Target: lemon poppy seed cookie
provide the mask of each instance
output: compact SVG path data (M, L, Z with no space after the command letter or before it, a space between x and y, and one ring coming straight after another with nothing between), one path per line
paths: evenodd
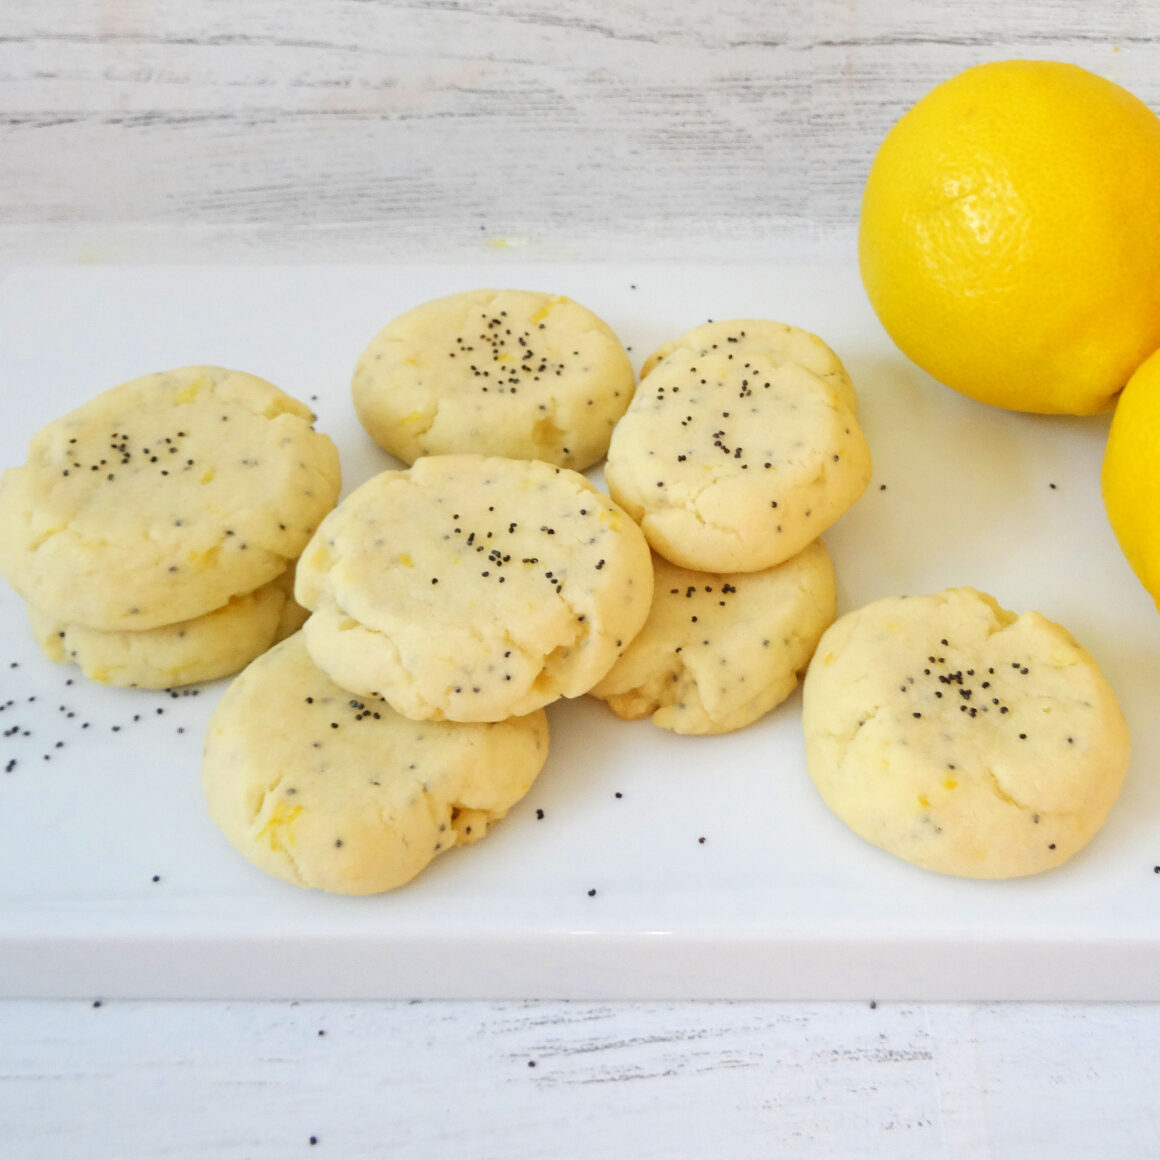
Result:
M46 657L55 662L77 664L89 679L114 686L153 689L174 687L214 680L237 672L272 645L299 629L307 614L293 599L293 568L287 568L282 575L253 592L233 598L222 607L188 620L145 630L100 630L59 622L29 604L26 609L32 631Z
M466 453L541 460L580 471L604 457L614 425L631 401L635 379L628 355L612 330L593 313L567 297L531 291L477 289L424 303L394 320L373 340L358 362L351 388L359 420L377 443L409 465L423 455Z
M296 591L300 603L313 611L303 630L313 659L340 685L360 694L378 693L407 717L490 722L526 713L561 697L581 696L605 674L645 621L652 592L651 557L641 532L623 512L579 474L541 462L471 456L434 456L421 459L408 471L382 473L354 491L324 521L299 562Z
M351 895L387 891L408 882L439 854L482 838L531 787L548 754L548 727L543 711L495 724L420 723L399 716L381 701L360 699L335 685L312 662L298 633L254 661L227 689L209 724L204 747L202 778L209 814L233 846L265 872L300 886Z
M653 549L674 563L691 569L718 572L760 570L790 558L832 524L863 493L871 474L870 452L855 417L855 392L839 359L819 338L797 328L763 319L708 323L660 349L646 363L647 372L626 415L615 429L604 474L611 495L642 527Z
M340 478L337 451L329 438L314 431L309 408L255 376L214 367L189 367L140 378L113 388L42 429L31 441L27 464L7 471L0 483L0 568L22 597L53 620L100 630L145 630L203 615L275 579L297 555L338 496Z
M1062 627L1033 612L1016 616L973 588L959 588L932 595L883 599L840 618L823 636L804 682L803 723L809 772L823 800L857 835L905 860L940 873L979 878L1005 878L1036 873L1061 864L1095 836L1119 794L1129 760L1129 731L1112 691L1093 659Z
M651 716L656 725L684 734L718 734L745 727L782 702L794 690L822 634L835 616L835 581L832 563L820 540L782 564L759 572L723 574L690 571L654 556L654 595L648 621L610 672L591 690L593 695L606 701L617 715L629 719Z

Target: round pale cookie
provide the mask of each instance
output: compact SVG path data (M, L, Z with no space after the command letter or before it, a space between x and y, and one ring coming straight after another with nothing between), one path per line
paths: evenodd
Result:
M221 608L178 623L145 630L100 630L59 622L31 605L26 605L27 616L35 638L46 656L57 663L76 663L90 680L121 687L163 689L214 680L235 673L275 643L301 628L307 614L293 599L293 567L250 594L234 597Z
M646 620L653 586L650 553L638 527L580 474L540 462L472 456L434 456L419 460L408 472L384 472L353 492L324 521L299 562L296 591L299 602L313 611L303 630L313 659L339 684L358 693L379 693L398 711L416 719L494 721L529 712L561 697L582 696L604 675Z
M854 390L840 360L820 339L797 328L772 321L742 320L706 324L658 350L646 363L646 373L630 407L614 432L604 473L610 494L642 527L655 552L689 569L717 572L756 571L790 558L822 533L863 493L871 474L870 452L856 419Z
M908 862L941 873L976 878L1006 878L1037 873L1061 864L1094 837L1119 794L1129 761L1129 731L1112 691L1091 656L1060 626L1031 611L1017 616L973 588L957 588L932 595L883 599L842 617L823 636L804 681L803 718L808 769L823 800L856 834Z
M567 297L531 291L477 289L422 304L391 322L370 344L359 360L351 385L355 409L365 429L378 444L408 464L425 455L467 453L540 460L582 471L606 453L613 427L631 401L635 380L629 357L613 331L593 313Z
M21 596L55 621L102 630L144 630L200 616L275 579L301 550L338 496L340 476L337 452L331 439L314 431L309 408L255 376L214 367L189 367L136 379L112 389L46 426L32 440L26 465L6 472L0 484L0 568Z
M835 616L836 598L833 566L823 545L817 541L786 562L762 572L719 574L691 571L654 556L654 594L648 621L610 672L590 691L624 719L651 716L654 724L684 734L718 734L746 727L782 702L794 690L822 634Z
M548 727L543 711L494 724L419 723L400 716L380 701L359 699L330 681L312 662L299 633L255 660L227 689L208 726L201 774L210 816L240 853L268 873L304 887L345 894L368 894L390 890L411 880L441 852L479 840L528 792L548 753Z

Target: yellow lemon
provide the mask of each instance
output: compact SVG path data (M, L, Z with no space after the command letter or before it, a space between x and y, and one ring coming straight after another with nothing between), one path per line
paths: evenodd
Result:
M941 382L983 402L1026 412L1087 414L1107 409L1140 362L1160 346L1160 118L1128 91L1075 65L1041 61L1004 61L973 67L935 88L905 114L886 137L872 165L862 203L858 256L867 296L888 333L903 352Z
M1117 402L1105 453L1102 475L1104 501L1110 522L1124 553L1135 572L1160 608L1160 356L1159 352L1146 360L1131 378Z

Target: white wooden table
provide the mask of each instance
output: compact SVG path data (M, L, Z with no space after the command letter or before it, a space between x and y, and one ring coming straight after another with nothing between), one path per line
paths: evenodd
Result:
M1076 0L1003 3L716 0L679 5L637 0L472 0L65 1L6 0L0 10L0 267L32 262L313 262L718 258L750 260L851 245L864 174L877 141L905 108L938 81L978 61L1023 55L1073 60L1120 82L1160 109L1160 7L1119 0L1096 7ZM0 1153L6 1157L285 1156L449 1156L1122 1157L1155 1156L1160 1135L1160 1004L849 1003L197 1002L104 1001L87 999L0 1001Z

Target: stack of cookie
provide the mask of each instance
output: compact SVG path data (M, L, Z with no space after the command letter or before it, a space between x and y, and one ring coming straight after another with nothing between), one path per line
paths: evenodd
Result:
M451 296L413 309L387 326L362 355L353 381L354 401L363 424L380 445L410 463L422 455L478 451L582 469L608 452L605 476L612 498L639 523L654 553L655 602L644 630L592 690L623 717L652 716L656 724L685 733L715 733L741 728L770 710L793 690L836 609L833 565L817 537L860 496L870 479L870 454L857 422L855 393L840 360L818 338L791 326L765 321L710 323L665 346L646 361L634 399L628 356L605 323L569 299L528 292L487 290ZM352 649L327 661L349 681L365 685ZM410 689L411 711L419 711L425 693ZM326 621L317 613L307 631L317 637Z
M262 379L221 368L201 366L148 375L113 388L42 429L32 440L26 464L6 472L0 485L0 569L24 599L35 635L50 659L77 663L93 680L128 687L165 688L208 680L236 671L300 624L303 614L293 601L293 562L338 497L340 478L337 451L329 438L314 431L310 409Z
M656 724L683 733L719 733L741 728L768 712L793 690L836 611L833 565L818 537L860 496L871 478L870 453L857 421L855 392L839 359L820 339L794 327L766 320L712 322L661 348L645 362L637 395L613 434L604 474L611 495L641 526L653 550L656 579L654 605L644 631L593 692L624 718L651 716Z
M635 380L626 351L604 322L568 298L531 292L477 291L426 304L392 323L367 347L353 379L355 406L371 436L412 468L382 473L351 493L322 524L298 564L296 592L312 613L303 631L255 662L226 692L208 733L202 775L211 814L237 848L268 872L301 885L346 893L376 893L403 884L441 852L481 839L529 789L548 755L546 706L558 698L582 696L606 673L639 630L649 610L653 579L649 551L639 527L576 471L603 457L614 425L630 401Z
M362 424L381 445L413 467L379 475L352 493L322 524L298 564L296 593L312 613L301 634L261 659L226 693L207 738L204 778L211 812L235 845L266 870L303 885L353 893L387 890L408 880L441 851L482 837L528 789L547 755L546 704L593 691L626 718L653 714L657 724L686 733L722 732L749 724L789 695L835 611L834 569L817 536L860 495L870 476L869 453L854 416L855 394L840 363L818 338L766 321L709 325L662 349L645 365L646 384L633 401L633 375L625 350L605 323L567 298L527 292L477 291L427 303L391 323L366 349L354 374L353 395ZM608 452L609 498L576 473Z
M579 473L537 461L447 454L422 458L408 471L386 471L356 489L325 519L299 561L296 594L312 614L303 631L256 662L225 695L207 738L204 773L211 813L237 847L269 871L301 884L350 893L385 891L408 880L440 852L479 839L528 791L547 754L547 726L542 706L587 692L605 673L639 630L649 609L653 581L648 548L637 526Z

